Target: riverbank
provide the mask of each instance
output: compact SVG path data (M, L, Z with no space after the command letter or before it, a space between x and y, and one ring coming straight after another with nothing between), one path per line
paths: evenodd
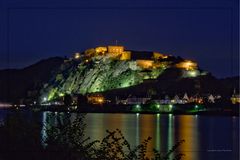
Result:
M72 106L68 107L61 105L56 105L40 106L40 105L21 107L16 107L6 108L4 109L15 110L28 110L36 112L48 111L55 112L61 112L82 113L115 113L136 114L163 114L184 115L206 115L227 116L239 116L239 105L231 105L223 107L223 106L218 107L215 105L204 105L186 104L184 105L161 105L154 107L148 107L137 105L85 105L84 107L78 106Z

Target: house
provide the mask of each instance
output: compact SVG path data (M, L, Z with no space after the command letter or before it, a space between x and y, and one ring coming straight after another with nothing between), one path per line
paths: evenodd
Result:
M208 102L211 103L215 103L215 98L212 94L208 96Z
M232 104L239 104L240 102L240 94L236 94L236 90L234 89L233 95L231 96L231 100Z

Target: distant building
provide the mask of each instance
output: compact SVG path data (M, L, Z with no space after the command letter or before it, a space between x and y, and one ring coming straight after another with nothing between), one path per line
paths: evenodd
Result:
M211 103L215 103L215 99L213 95L212 94L208 96L208 102Z
M125 50L124 46L118 45L110 45L108 46L101 46L94 48L87 49L84 53L85 56L89 58L96 56L100 56L107 55L111 57L112 58L120 60L137 60L138 65L143 68L145 69L152 68L157 68L161 67L166 66L166 64L162 62L156 61L163 59L168 58L168 56L157 52L139 52L133 51L135 52L127 51ZM79 53L76 53L74 56L75 59L79 59L81 57Z
M131 58L131 52L129 51L125 51L121 53L120 61L121 60L130 60Z
M117 45L101 46L99 46L95 48L91 48L84 51L84 55L86 59L87 57L88 59L96 56L108 56L114 59L121 60L137 60L138 65L144 69L156 68L165 67L168 65L168 62L163 62L158 60L160 60L168 58L169 56L162 54L158 52L154 52L134 51L126 51L124 46L119 45L115 44ZM78 53L77 52L74 56L74 59L80 59L81 57L82 56ZM191 65L187 67L189 67L192 69L194 65L193 61L192 63L189 63L188 61L187 65ZM180 66L181 68L181 63Z
M175 95L173 99L171 100L172 104L183 104L184 103L182 99L180 99L178 95Z
M108 53L117 53L122 54L120 53L124 52L124 46L108 46L107 49L108 49Z
M183 100L184 103L188 103L189 102L189 98L187 94L188 93L185 93L182 100Z
M104 55L107 51L107 47L99 47L95 48L96 55Z
M154 61L152 60L136 60L137 65L144 69L149 69L153 68Z
M96 104L100 105L104 103L105 103L105 97L103 95L99 94L91 94L87 96L87 99L88 103L92 104Z
M238 94L239 95L232 96L231 99L232 104L239 104L240 102L240 95Z
M131 53L130 51L126 51L124 50L124 46L120 46L116 45L117 46L106 46L108 47L100 46L95 48L95 56L102 55L108 55L113 58L121 60L130 60L131 58Z
M233 104L239 104L240 102L240 94L236 94L236 92L234 88L234 92L231 98L232 105Z
M134 104L132 105L137 104L144 104L149 100L152 98L147 98L143 97L143 98L130 97L126 99L121 99L123 100L116 98L116 104Z
M165 55L157 52L153 52L153 59L156 60L168 58L169 57Z
M170 104L171 102L170 97L167 95L166 94L163 102L163 104Z
M144 98L146 97L141 98L137 98L131 97L133 98L127 98L126 100L122 101L124 105L125 104L144 104L149 100L152 98Z
M131 53L130 51L126 51L124 50L124 46L108 46L107 49L108 54L112 57L117 58L120 60L130 60L131 58Z
M198 95L195 95L190 97L188 102L191 103L196 103L201 104L205 101L203 101L203 97L202 97Z
M186 60L184 61L179 63L174 66L177 68L188 70L196 70L197 68L197 63L190 60Z

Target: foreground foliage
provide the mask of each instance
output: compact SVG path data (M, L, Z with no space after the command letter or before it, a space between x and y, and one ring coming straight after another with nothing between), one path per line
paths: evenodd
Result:
M12 116L6 119L5 123L0 128L0 138L1 142L0 148L2 153L0 159L25 159L55 159L62 160L60 159L69 160L97 160L101 159L106 160L133 160L137 159L146 160L154 159L159 160L169 160L171 155L173 160L180 160L184 155L180 153L174 153L178 146L182 144L184 140L179 142L170 150L165 154L159 153L161 152L153 149L154 157L146 157L148 144L152 137L149 137L137 146L132 146L127 140L119 129L112 131L106 131L107 135L101 140L91 141L91 139L85 135L86 124L84 122L85 115L79 113L72 121L70 115L66 114L63 116L55 116L49 117L55 120L56 124L44 123L43 126L39 123L24 120L18 113L17 116ZM39 133L45 131L45 136L41 137Z

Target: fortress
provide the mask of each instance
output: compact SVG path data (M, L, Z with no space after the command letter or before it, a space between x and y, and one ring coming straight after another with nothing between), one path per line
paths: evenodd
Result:
M112 46L102 47L103 46L95 48L95 51L97 55L108 55L113 58L115 58L121 60L130 60L131 58L131 53L130 51L126 51L124 50L124 46Z
M110 45L112 46L103 47L103 46L95 48L95 55L107 55L115 59L122 60L131 60L132 54L132 52L130 51L126 51L124 47L125 46L121 46L117 45L114 46ZM153 52L150 57L146 58L143 59L143 58L136 59L136 61L137 65L144 69L150 69L155 67L155 65L154 61L158 59L161 59L169 57L167 56L157 52Z
M95 48L87 49L82 56L85 57L87 63L92 57L101 56L108 56L112 58L112 59L124 61L129 60L135 60L138 66L144 69L150 69L157 68L165 66L165 62L161 62L167 59L172 56L165 55L158 52L142 52L126 51L124 46L116 45L111 45L107 46L100 46ZM179 68L187 70L195 70L197 67L197 63L190 60L186 60L184 61L179 63L174 66L177 68ZM80 53L75 53L74 58L75 59L81 59L81 57Z

